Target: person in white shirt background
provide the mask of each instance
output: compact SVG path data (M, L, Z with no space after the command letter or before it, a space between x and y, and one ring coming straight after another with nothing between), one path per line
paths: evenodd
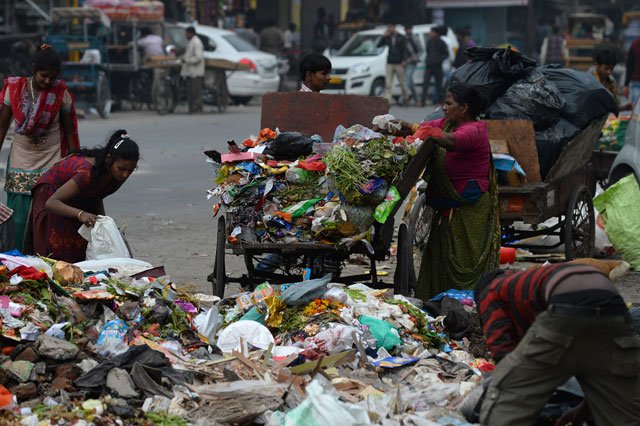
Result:
M186 36L189 41L185 53L181 59L182 64L181 75L186 78L187 93L189 108L189 113L195 113L203 111L202 93L204 84L205 67L203 43L196 34L194 27L188 27L186 30Z

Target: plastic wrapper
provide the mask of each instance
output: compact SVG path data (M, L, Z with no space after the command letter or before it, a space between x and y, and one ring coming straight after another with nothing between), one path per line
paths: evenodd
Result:
M401 198L396 188L392 186L387 193L383 202L376 207L374 214L374 219L380 223L385 223L389 216L393 210L396 204Z
M584 129L593 121L608 114L617 112L617 103L614 97L592 74L571 69L565 68L558 69L554 68L543 67L541 69L547 80L552 82L559 90L565 100L565 104L562 110L561 115L580 129Z
M313 172L301 168L295 167L290 167L285 173L285 177L288 182L299 184L306 183L311 180L313 176Z
M640 270L640 216L637 212L640 205L640 188L634 175L630 174L613 185L594 199L594 206L599 211L604 222L607 235L612 244L622 257L626 261L636 270Z
M383 348L389 351L395 347L403 344L395 327L386 321L369 316L362 315L358 319L361 324L368 326L371 333L377 341L377 348Z
M564 104L561 94L555 85L547 80L539 69L530 69L525 78L517 81L493 104L488 108L487 113L492 119L526 119L532 121L536 130L546 129L554 123L559 116Z
M121 354L128 350L128 346L125 340L129 327L123 320L113 320L104 324L101 332L98 338L96 346L98 353L103 356L108 357Z
M275 296L271 296L264 299L264 303L267 308L267 314L265 319L267 327L275 328L279 327L282 323L284 319L284 312L286 305L281 299Z

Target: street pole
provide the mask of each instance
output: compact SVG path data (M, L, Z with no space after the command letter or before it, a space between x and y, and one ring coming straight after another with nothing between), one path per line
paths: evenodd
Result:
M526 31L525 44L525 51L528 55L535 56L535 19L534 4L534 0L528 0L527 5Z

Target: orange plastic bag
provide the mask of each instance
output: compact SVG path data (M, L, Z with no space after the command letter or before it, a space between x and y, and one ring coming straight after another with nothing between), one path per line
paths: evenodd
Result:
M6 408L12 405L13 405L13 396L9 390L5 387L2 385L0 385L0 409Z

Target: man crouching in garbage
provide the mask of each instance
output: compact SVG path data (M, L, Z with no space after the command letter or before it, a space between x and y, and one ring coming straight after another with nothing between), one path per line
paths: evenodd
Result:
M579 425L592 418L597 425L640 425L640 339L632 327L630 315L622 298L609 278L591 266L571 264L556 264L519 272L497 270L485 274L477 283L474 294L486 342L497 364L480 410L480 420L482 425L534 425L539 414L555 390L574 375L584 391L585 399L578 407L560 418L556 425Z

